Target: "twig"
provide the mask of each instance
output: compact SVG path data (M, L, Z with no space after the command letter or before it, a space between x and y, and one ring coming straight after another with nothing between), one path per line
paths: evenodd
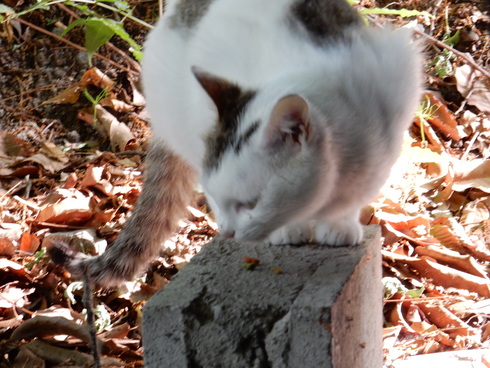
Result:
M486 70L475 62L471 57L464 53L457 50L441 41L438 40L422 31L413 28L413 32L425 38L434 44L442 48L444 48L452 52L459 57L463 59L471 66L475 69L479 71L486 77L490 79L490 72ZM371 16L366 16L367 19L373 24L379 28L384 28L384 25L378 22Z
M486 70L479 65L470 57L466 54L457 50L441 41L440 41L433 37L421 31L415 29L414 32L419 35L427 39L431 42L439 47L444 48L450 51L459 57L465 60L470 66L479 71L486 77L490 79L490 72Z
M100 348L96 337L95 318L93 308L93 300L92 295L94 290L93 285L90 281L89 271L86 267L83 273L84 285L84 293L82 301L86 310L86 321L88 326L89 332L90 342L94 363L94 368L101 368L100 353Z
M481 132L476 132L473 136L464 153L463 154L460 159L461 161L465 161L466 159L466 158L473 147L474 144L477 138L479 137L480 133Z
M37 31L43 33L64 43L74 48L82 51L87 52L87 49L68 40L53 33L35 25L20 18L16 18L14 19L20 22L20 23ZM112 60L105 57L95 52L93 55L115 67L121 70L134 75L138 75L139 73L120 65Z
M41 208L35 204L28 201L16 195L15 195L11 198L30 208L33 210L38 211L40 211ZM20 181L19 183L21 183Z

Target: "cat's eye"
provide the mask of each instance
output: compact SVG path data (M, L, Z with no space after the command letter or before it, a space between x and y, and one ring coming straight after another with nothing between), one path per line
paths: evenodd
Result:
M236 211L239 212L243 210L253 210L256 206L258 202L258 198L255 199L250 201L242 202L237 202L236 205Z

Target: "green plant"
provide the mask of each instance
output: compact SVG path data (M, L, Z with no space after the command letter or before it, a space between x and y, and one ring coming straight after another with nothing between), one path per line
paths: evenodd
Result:
M442 77L454 74L453 73L452 60L456 58L453 52L452 52L444 48L429 64L429 66L432 66L434 71L437 76ZM448 7L446 7L445 18L445 32L443 36L442 42L449 46L454 47L459 42L460 36L460 32L458 29L452 36L449 25L448 14Z
M411 290L405 287L399 279L395 277L383 277L382 281L385 294L385 298L388 299L398 292L404 294L408 295L413 298L418 298L424 292L425 288L423 287L416 289Z
M432 17L430 13L423 11L412 10L406 9L395 9L381 8L378 7L374 8L369 8L358 10L361 15L377 14L380 15L393 15L403 17L423 16ZM360 0L345 0L351 5L356 4Z
M437 106L431 105L431 103L430 98L426 95L424 100L417 109L416 113L415 114L418 119L419 119L420 123L420 129L421 139L424 143L426 141L425 136L424 127L427 122L427 120L432 118L439 107Z
M6 5L2 4L0 4L0 22L2 22L5 20L5 16L4 15L8 16L15 13L14 9Z
M31 270L34 265L38 264L43 261L46 257L47 256L46 249L44 246L43 248L42 248L34 254L34 259L33 261L26 264L27 269Z
M109 94L107 87L106 86L95 98L89 93L87 88L84 88L83 93L84 91L84 96L92 103L93 111L93 122L95 127L97 123L96 105L97 106L100 102L100 101L107 97Z
M0 4L0 22L8 21L13 18L20 17L28 13L38 10L49 10L51 6L58 4L74 7L83 13L84 17L76 20L67 26L61 37L74 28L78 26L83 26L85 31L85 46L87 50L90 65L93 54L103 45L108 42L115 34L130 45L130 50L136 60L140 61L142 57L141 46L128 34L124 28L123 23L125 19L129 19L147 28L153 27L139 18L132 16L129 4L123 0L37 0L37 2L29 8L17 13L11 8L5 5ZM120 22L106 17L90 8L89 6L102 8L111 11L124 17Z

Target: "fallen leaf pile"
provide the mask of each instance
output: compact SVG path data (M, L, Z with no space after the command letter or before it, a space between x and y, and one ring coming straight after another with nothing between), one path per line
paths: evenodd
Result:
M385 278L384 283L386 297L385 310L385 354L392 360L409 355L458 349L490 347L490 281L487 267L490 260L490 161L479 157L488 157L490 119L483 114L476 115L468 112L457 121L454 115L445 108L438 113L433 114L422 124L413 124L411 138L406 139L402 155L395 166L389 186L385 187L380 197L368 207L363 215L364 223L381 224L384 240L382 253ZM443 103L431 93L427 98L430 108L442 109ZM426 132L426 141L420 141L421 129Z

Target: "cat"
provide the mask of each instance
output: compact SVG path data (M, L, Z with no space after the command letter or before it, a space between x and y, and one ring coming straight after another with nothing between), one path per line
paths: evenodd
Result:
M400 152L403 134L411 122L420 97L422 81L421 54L418 46L410 41L410 32L403 30L394 31L367 27L356 11L344 0L175 0L167 2L165 13L145 42L142 78L154 136L146 161L147 167L142 192L136 207L114 245L99 257L71 259L71 270L78 274L87 267L95 284L108 287L135 276L158 254L161 242L173 234L177 223L184 215L194 189L200 183L215 214L222 236L240 241L265 241L277 245L311 243L334 245L357 244L363 237L359 219L360 210L379 192Z

